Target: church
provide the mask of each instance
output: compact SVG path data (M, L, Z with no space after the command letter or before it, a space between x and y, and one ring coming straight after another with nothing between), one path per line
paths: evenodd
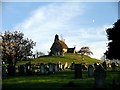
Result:
M68 47L64 40L60 40L58 35L56 33L54 41L50 49L51 51L50 50L50 55L54 55L57 56L61 55L64 56L64 53L76 53L76 48L75 47L73 48L68 48Z

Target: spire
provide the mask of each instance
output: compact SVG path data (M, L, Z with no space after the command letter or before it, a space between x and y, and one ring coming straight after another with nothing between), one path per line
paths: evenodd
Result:
M56 33L54 42L59 40L59 37Z

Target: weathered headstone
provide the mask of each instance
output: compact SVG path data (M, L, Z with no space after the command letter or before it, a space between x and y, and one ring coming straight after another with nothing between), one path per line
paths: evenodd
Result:
M75 78L82 78L82 64L75 64L75 69L74 67L75 72L74 70L75 76Z
M26 69L27 75L31 75L32 74L31 67L31 62L27 63L26 64Z
M94 68L91 64L88 66L88 76L91 77L93 76L93 72Z
M27 74L26 71L26 65L24 63L22 66L21 64L18 68L19 72L19 74L23 76Z
M42 62L40 65L40 74L42 75L46 74L45 70L45 66Z
M14 76L16 71L15 66L14 66L11 64L10 64L7 66L8 76Z
M50 63L48 64L49 68L49 72L48 70L49 74L52 74L56 71L54 71L55 69L53 63Z
M58 64L54 64L55 72L59 71L59 69L57 65Z
M103 88L105 83L106 73L106 72L102 66L103 65L99 65L94 71L95 85L95 87L99 88Z
M114 62L112 62L111 65L112 71L115 71L116 70L116 66Z

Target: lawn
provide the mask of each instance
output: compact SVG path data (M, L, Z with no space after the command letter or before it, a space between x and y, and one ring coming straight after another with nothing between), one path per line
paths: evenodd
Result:
M88 77L87 72L86 70L83 70L82 79L75 79L74 76L74 71L69 69L66 70L57 72L55 74L47 75L41 76L43 75L21 76L17 76L4 78L2 81L2 85L3 89L9 89L11 90L16 89L14 90L23 89L36 89L45 89L49 90L51 89L56 90L71 89L69 88L74 87L74 89L79 90L82 88L83 89L94 89L94 77ZM81 63L85 62L87 64L92 64L96 62L102 63L103 61L98 60L90 57L88 56L84 56L84 61L82 61L81 56L80 54L65 54L65 56L51 56L36 58L37 59L32 59L31 62L33 64L42 63L46 63L46 64L50 62L54 63L58 63L60 61L63 65L65 62L69 62L67 63L70 64L74 61L76 63ZM113 89L112 88L112 84L113 79L120 75L120 68L119 71L115 72L107 71L107 75L105 84L105 88ZM17 63L17 65L24 64L28 62L29 61L21 61Z
M46 64L50 62L54 63L58 63L59 61L63 64L67 62L69 64L73 63L71 62L80 63L93 64L93 63L100 62L100 63L104 61L102 61L94 58L88 57L90 56L83 55L84 59L84 62L82 59L80 54L74 54L68 53L63 56L51 56L41 57L29 60L32 61L30 62L34 64L39 63L46 63ZM24 64L27 62L25 61L19 61L17 64L17 65Z
M33 89L50 89L50 88L54 90L57 89L67 89L73 87L76 89L84 88L87 89L92 89L94 86L94 79L92 76L91 78L87 76L87 72L88 71L84 70L82 75L82 79L75 79L74 76L74 71L70 70L64 70L66 71L61 71L51 75L46 75L42 76L38 75L34 76L20 76L10 77L3 79L2 85L3 83L3 89L8 89L6 90L11 89L11 90L16 89L30 89L28 90ZM117 77L119 74L120 76L120 72L115 72L107 71L107 73L105 88L113 89L112 88L112 83L113 79Z

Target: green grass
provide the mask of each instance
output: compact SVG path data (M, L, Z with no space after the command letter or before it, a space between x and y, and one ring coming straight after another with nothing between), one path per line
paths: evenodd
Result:
M39 76L41 75L37 76L38 75L34 76L23 76L9 77L5 79L3 79L3 88L5 89L7 88L12 89L16 88L14 89L18 88L16 89L24 88L28 89L39 88L37 89L44 88L46 89L51 88L55 89L62 88L66 88L63 86L70 82L73 81L71 82L76 83L74 84L78 86L75 88L93 88L94 84L94 77L89 78L87 75L87 71L83 71L82 79L74 79L74 71L70 70L64 70L66 71L61 71L57 73L51 75ZM112 88L112 80L120 74L119 72L111 72L107 71L107 74L105 87L108 88Z
M68 53L70 54L66 54L63 56L54 56L42 57L30 60L32 61L30 62L34 64L39 63L47 63L51 62L54 63L58 63L60 61L62 63L68 62L66 63L70 64L73 63L71 62L80 63L87 63L92 64L96 62L103 62L101 60L95 59L85 55L82 57L84 57L84 61L82 61L81 56L80 54L72 54ZM21 61L17 63L17 65L26 63L26 61Z
M2 80L3 88L8 90L9 89L13 89L11 90L15 89L16 90L24 88L27 89L34 89L35 87L35 89L39 88L37 89L43 88L51 90L52 89L48 89L50 88L60 90L67 89L70 87L63 87L67 84L72 81L74 84L75 82L76 87L73 89L80 90L80 88L93 88L94 84L94 77L89 78L87 74L87 71L84 70L83 73L82 77L84 78L80 79L74 79L74 71L70 70L64 70L66 71L61 71L51 75L47 75L41 76L42 75L26 76L20 76L8 77ZM34 64L39 63L47 63L51 62L54 63L58 63L60 61L62 63L68 62L68 64L70 64L74 61L76 63L81 63L85 62L87 64L92 64L96 62L100 62L101 63L102 61L92 58L88 56L84 56L84 61L82 61L81 56L80 54L65 54L64 58L63 56L56 56L42 57L30 60L32 61L30 62ZM112 80L119 75L120 75L120 73L116 72L113 72L107 71L107 74L105 87L110 88L112 88ZM27 62L25 61L21 61L17 63L17 65L24 64Z

